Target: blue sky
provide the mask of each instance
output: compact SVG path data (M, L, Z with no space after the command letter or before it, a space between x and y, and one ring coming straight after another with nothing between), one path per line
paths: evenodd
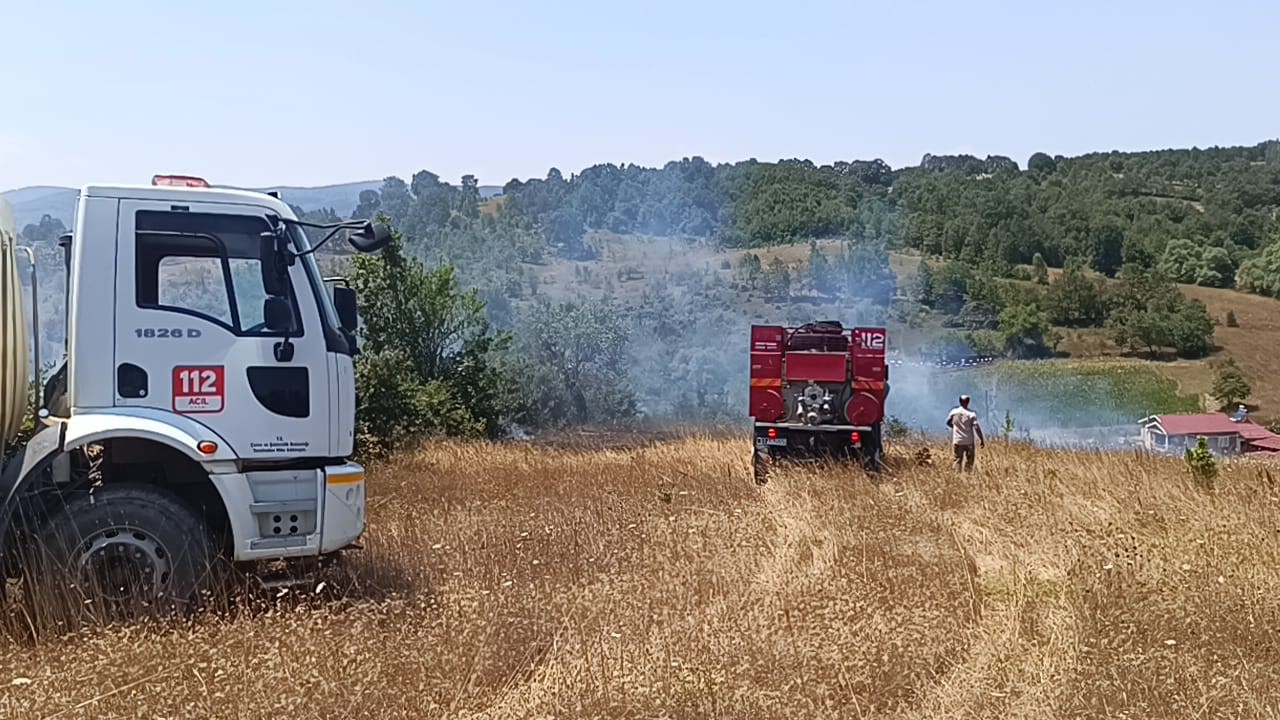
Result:
M146 181L155 172L191 172L228 185L325 184L431 170L451 181L470 171L486 185L543 174L553 165L567 174L599 162L654 164L692 154L719 161L807 157L819 162L880 157L895 166L917 163L924 153L1004 154L1023 164L1033 151L1072 154L1096 150L1249 144L1280 136L1280 56L1274 45L1280 3L1098 2L671 2L304 2L225 0L210 3L9 1L0 5L0 62L8 106L0 115L0 189L39 184Z

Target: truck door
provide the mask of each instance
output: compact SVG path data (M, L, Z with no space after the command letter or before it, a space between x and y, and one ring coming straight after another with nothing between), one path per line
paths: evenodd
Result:
M265 293L260 262L261 233L270 231L266 208L239 204L122 200L120 207L116 284L115 402L118 406L141 407L180 414L203 423L229 443L237 456L248 459L276 460L332 456L330 418L330 375L318 309L301 263L289 267L289 290L295 327L287 333L269 331L264 320Z

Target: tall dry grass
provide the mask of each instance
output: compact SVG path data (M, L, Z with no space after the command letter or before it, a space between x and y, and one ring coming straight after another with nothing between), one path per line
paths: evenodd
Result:
M665 717L669 718L1280 717L1280 473L1258 464L1226 467L1212 495L1186 481L1178 462L1127 455L1085 455L994 445L980 455L977 473L957 478L935 450L936 464L920 464L914 448L894 451L891 480L874 484L854 468L781 472L763 489L750 482L746 439L701 438L596 450L477 444L440 444L373 472L367 545L319 592L246 603L178 625L99 628L61 639L0 639L0 717L297 718L500 718Z

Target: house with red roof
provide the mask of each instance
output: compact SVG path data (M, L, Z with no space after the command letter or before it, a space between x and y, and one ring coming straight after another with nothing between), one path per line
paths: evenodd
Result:
M1218 455L1280 454L1280 436L1249 420L1246 413L1242 411L1234 415L1218 413L1172 415L1155 415L1142 420L1142 442L1144 447L1151 451L1181 453L1186 449L1196 447L1199 437L1205 437L1211 452Z

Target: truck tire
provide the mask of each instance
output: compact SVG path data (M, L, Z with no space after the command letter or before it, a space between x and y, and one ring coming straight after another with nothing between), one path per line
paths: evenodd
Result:
M875 474L879 474L884 468L884 454L882 437L880 431L876 430L873 434L869 446L864 451L862 458L862 463L863 467L868 473Z
M752 462L753 478L756 484L760 486L766 485L768 481L770 458L758 451L754 451L752 457Z
M82 615L108 620L128 620L181 613L199 602L202 592L214 586L220 564L213 540L201 516L168 491L153 486L125 484L97 488L93 493L77 496L50 513L36 539L34 571L27 577L34 609L59 625L72 624Z

